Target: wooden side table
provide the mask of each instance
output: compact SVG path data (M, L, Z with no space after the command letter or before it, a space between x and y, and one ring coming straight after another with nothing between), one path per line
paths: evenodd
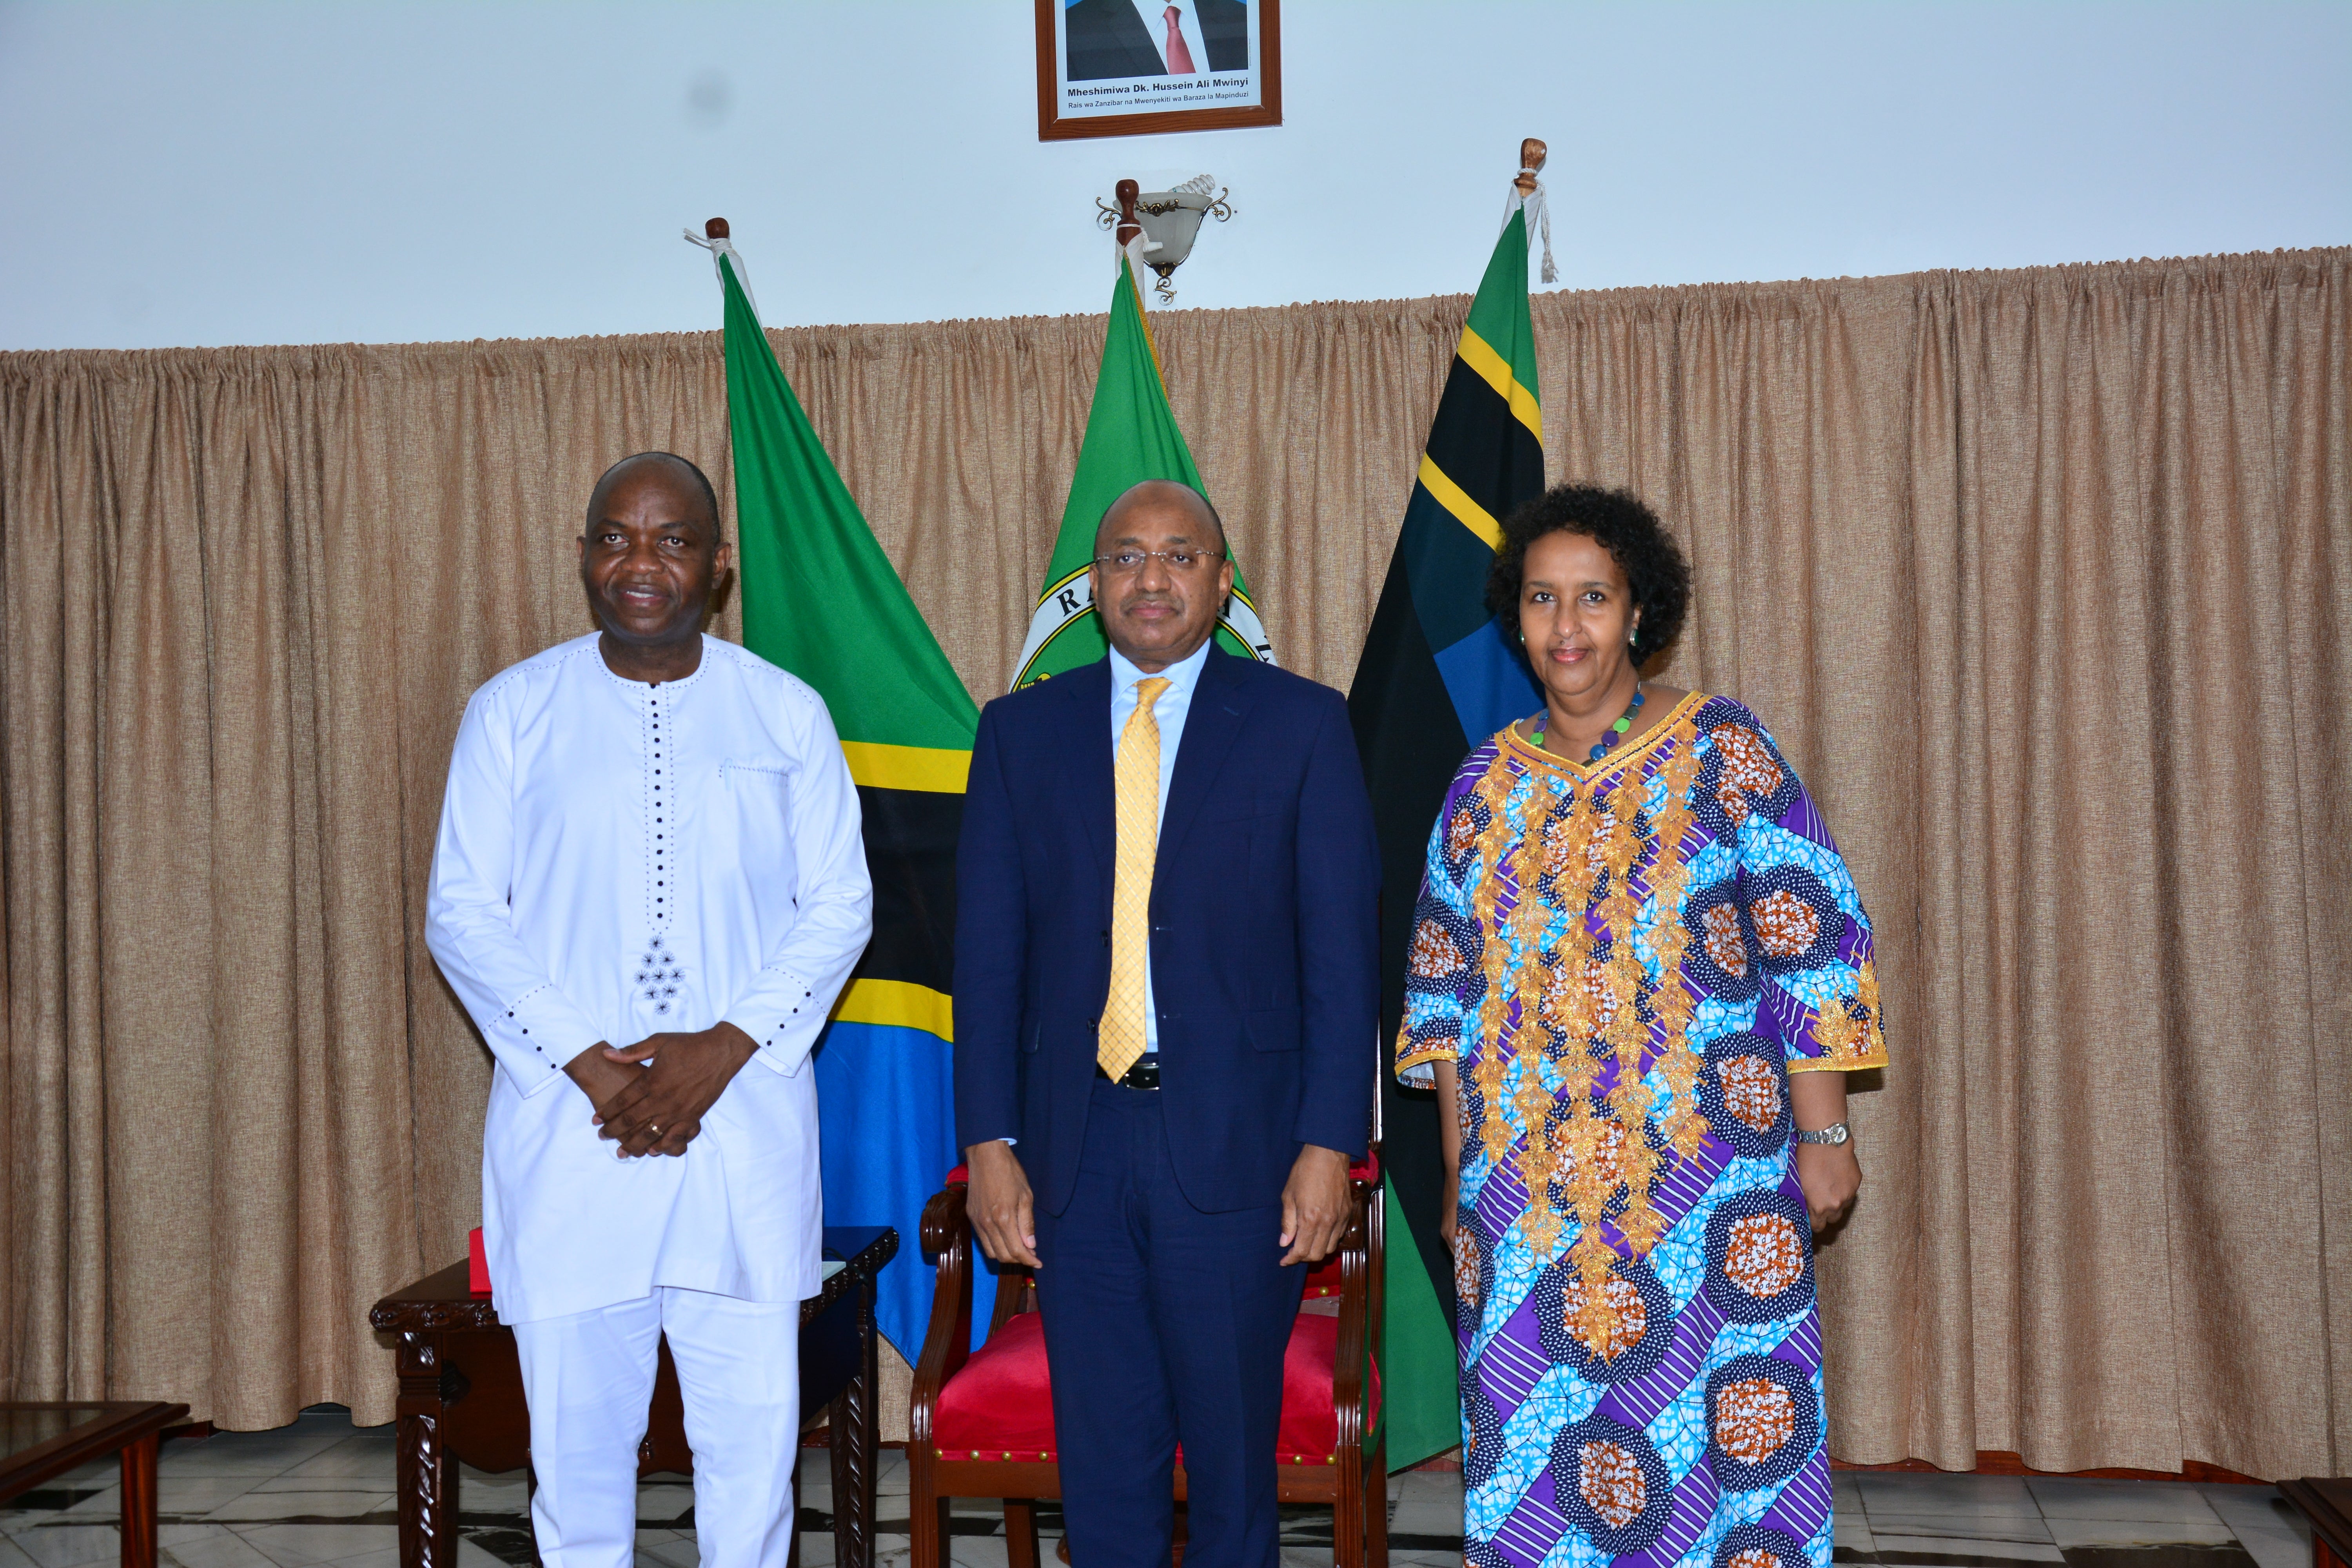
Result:
M370 1312L372 1327L399 1334L397 1501L402 1568L457 1568L459 1461L490 1472L515 1469L529 1462L529 1420L511 1331L498 1321L490 1296L472 1294L462 1261L383 1299ZM835 1562L843 1568L871 1568L877 1447L876 1278L898 1249L898 1232L886 1227L825 1227L823 1257L845 1263L801 1309L800 1370L803 1417L829 1406ZM677 1378L665 1342L640 1456L640 1474L692 1472Z
M2307 1478L2279 1482L2280 1494L2306 1517L2313 1528L2313 1568L2352 1568L2352 1478Z
M157 1542L157 1454L161 1431L187 1415L187 1405L149 1402L0 1402L0 1500L13 1497L58 1475L110 1454L119 1453L121 1477L121 1560L123 1568L155 1568Z

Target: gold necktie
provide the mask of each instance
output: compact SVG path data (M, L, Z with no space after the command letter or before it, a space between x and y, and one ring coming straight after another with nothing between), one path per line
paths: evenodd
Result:
M1137 682L1138 705L1123 727L1115 761L1116 851L1110 986L1099 1030L1097 1062L1113 1080L1122 1078L1146 1049L1146 976L1149 955L1149 910L1157 845L1160 773L1160 734L1152 706L1171 682L1154 676Z

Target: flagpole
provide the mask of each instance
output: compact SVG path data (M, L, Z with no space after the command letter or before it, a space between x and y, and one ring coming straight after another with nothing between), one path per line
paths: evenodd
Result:
M1139 185L1137 180L1128 177L1118 182L1115 187L1115 199L1119 203L1120 219L1114 232L1115 244L1122 251L1143 232L1135 210L1139 195Z

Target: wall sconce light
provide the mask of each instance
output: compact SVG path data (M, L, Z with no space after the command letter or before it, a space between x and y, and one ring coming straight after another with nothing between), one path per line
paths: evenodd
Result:
M1116 192L1119 205L1114 207L1097 199L1098 227L1115 231L1117 241L1124 247L1139 229L1143 238L1143 260L1159 275L1154 289L1164 303L1173 301L1172 272L1189 258L1204 218L1213 215L1221 222L1229 221L1235 211L1212 175L1201 174L1163 192L1141 193L1132 178L1118 182Z

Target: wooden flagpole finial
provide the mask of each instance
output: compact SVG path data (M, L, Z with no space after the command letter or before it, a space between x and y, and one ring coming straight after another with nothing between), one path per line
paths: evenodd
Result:
M730 237L730 230L728 221L722 217L713 217L707 221L705 226L706 238L712 240L727 239Z
M1120 219L1115 232L1115 241L1122 248L1143 231L1136 216L1136 205L1139 195L1139 185L1134 178L1119 180L1115 188L1115 195L1119 205Z
M1547 145L1543 141L1531 137L1523 140L1520 150L1520 171L1513 182L1522 196L1532 195L1536 184L1537 174L1544 166L1548 154Z

